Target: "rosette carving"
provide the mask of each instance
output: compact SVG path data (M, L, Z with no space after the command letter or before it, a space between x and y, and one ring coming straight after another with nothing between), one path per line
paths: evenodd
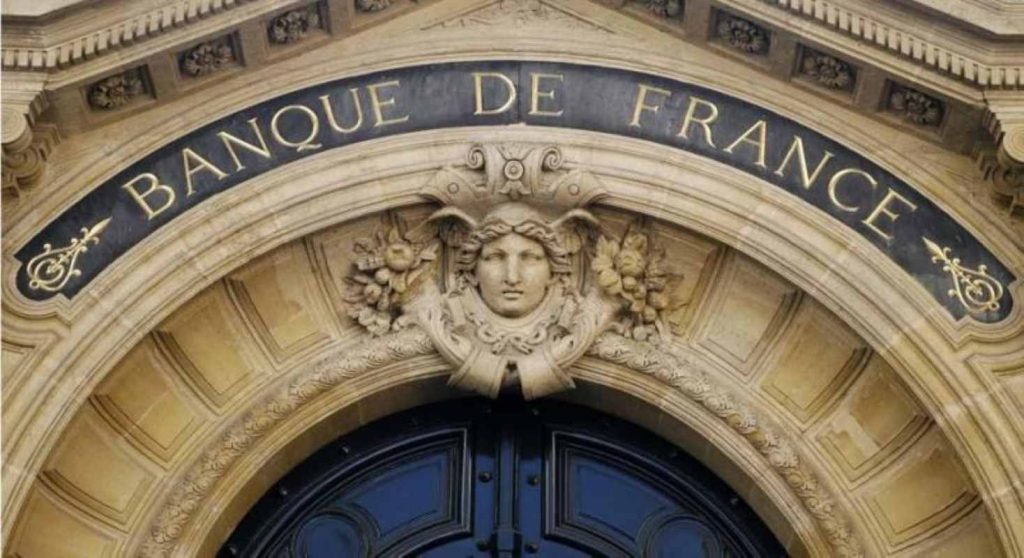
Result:
M678 18L682 15L683 9L683 0L640 0L650 12L660 17L667 18Z
M320 27L320 17L315 6L310 6L289 11L273 19L268 27L268 36L271 42L278 44L286 44L298 42L307 37L312 30Z
M769 48L769 32L752 22L738 17L723 14L719 19L716 29L718 37L727 44L739 51L749 54L766 54Z
M101 80L91 85L87 95L90 106L100 110L113 110L125 106L133 99L145 93L145 87L140 68L136 68Z
M355 0L355 4L358 9L363 12L376 12L384 10L391 6L392 0Z
M212 41L200 44L185 52L180 63L182 72L191 77L199 77L211 74L224 68L234 60L234 52L229 41Z
M811 78L821 85L829 89L852 90L854 83L854 72L851 66L838 58L818 52L808 51L802 61L802 73Z

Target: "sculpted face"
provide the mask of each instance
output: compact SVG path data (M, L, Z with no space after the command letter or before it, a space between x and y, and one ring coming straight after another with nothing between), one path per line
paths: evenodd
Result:
M515 318L524 316L537 308L543 299L552 276L550 263L543 247L540 243L516 233L511 233L498 238L483 246L475 270L481 296L490 309L502 316Z

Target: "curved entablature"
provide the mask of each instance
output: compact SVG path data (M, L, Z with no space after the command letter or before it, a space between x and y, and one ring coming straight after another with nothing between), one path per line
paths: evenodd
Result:
M806 201L860 235L916 279L956 320L966 315L983 322L997 322L1009 315L1014 303L1007 287L1016 280L1014 273L958 222L913 187L864 156L819 133L768 110L709 89L648 74L576 64L511 61L485 61L409 67L345 79L303 89L226 116L156 150L90 192L18 250L18 288L27 299L44 300L60 294L71 299L112 262L163 225L212 196L285 164L331 149L397 134L455 127L505 125L552 126L640 138L705 156L743 171Z

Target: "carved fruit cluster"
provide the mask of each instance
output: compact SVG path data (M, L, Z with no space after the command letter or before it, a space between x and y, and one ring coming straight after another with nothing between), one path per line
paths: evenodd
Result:
M400 222L386 232L380 231L372 238L362 238L355 241L354 250L357 256L353 273L346 281L345 301L351 304L347 314L373 335L382 335L401 327L401 306L428 266L424 263L436 260L438 246L435 242L427 245L410 242L403 232L404 227Z
M613 329L627 337L642 341L661 331L663 327L660 313L669 306L670 299L666 292L669 276L663 266L664 256L662 252L651 249L648 235L630 229L620 241L603 237L598 239L595 256L591 264L599 286L606 295L619 299L623 305L620 319Z

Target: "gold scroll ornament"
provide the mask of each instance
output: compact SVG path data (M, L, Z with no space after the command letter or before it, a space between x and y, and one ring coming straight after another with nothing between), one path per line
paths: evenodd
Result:
M99 244L100 236L112 219L108 218L88 228L81 228L82 238L73 237L67 246L54 249L50 243L44 244L43 252L31 259L28 263L26 269L30 289L52 292L60 291L71 279L81 275L81 271L75 267L80 255L88 251L88 243Z
M961 265L960 258L951 257L951 249L947 247L942 247L927 238L922 237L923 242L932 255L932 261L943 265L943 271L948 272L953 282L953 287L948 290L949 297L955 297L969 313L978 313L998 310L1004 290L1003 286L998 280L987 274L987 266L983 264L974 269L968 268Z

